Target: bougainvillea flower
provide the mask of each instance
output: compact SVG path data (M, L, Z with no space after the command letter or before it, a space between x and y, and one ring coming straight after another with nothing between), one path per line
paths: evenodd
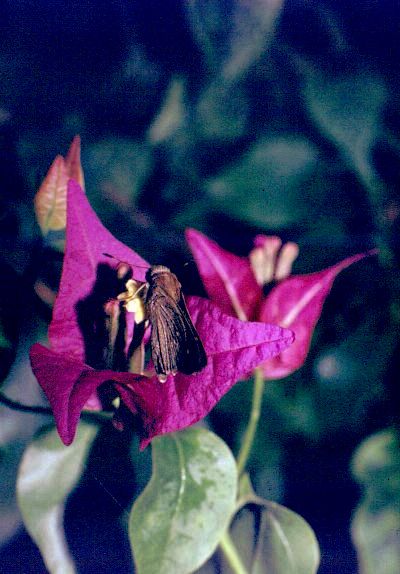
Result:
M243 320L269 322L294 330L295 336L295 343L280 354L262 364L265 379L276 379L286 377L304 364L308 352L314 328L320 316L324 302L338 273L369 254L362 253L349 257L335 265L319 272L303 275L290 275L293 262L298 254L298 246L291 242L283 245L279 237L258 235L255 239L254 248L247 257L240 257L225 250L201 233L193 229L188 229L186 233L187 240L196 262L205 288L211 300L218 304L225 313L241 318ZM264 295L265 285L271 286L268 294Z
M143 282L149 265L139 256L112 236L99 221L78 184L71 180L68 187L66 245L62 277L49 331L50 349L36 343L31 350L31 363L34 372L52 407L60 436L65 444L70 444L74 437L81 411L97 391L111 386L128 408L140 418L143 434L142 447L154 436L181 429L196 422L205 416L236 381L245 377L259 364L278 354L292 343L294 338L291 330L259 322L245 322L225 314L213 302L197 297L187 297L187 307L205 348L208 361L206 367L199 372L191 375L176 374L168 377L165 383L161 383L155 374L147 375L111 368L104 351L110 339L106 326L119 319L120 303L118 297L118 270L121 264L131 268L134 280ZM118 337L114 332L111 338L115 343ZM129 348L124 339L121 349Z

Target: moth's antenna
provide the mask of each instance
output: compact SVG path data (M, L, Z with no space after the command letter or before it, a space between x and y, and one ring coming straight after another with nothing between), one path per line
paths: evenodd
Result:
M130 267L134 267L144 269L148 269L152 266L143 266L135 265L137 264L132 265L126 262L121 260L110 254L105 252L103 252L103 255L109 258L113 259Z
M127 510L118 500L106 487L100 479L91 471L90 473L89 471L89 475L93 477L103 489L111 498L115 503L123 512L125 514L129 517L129 514Z

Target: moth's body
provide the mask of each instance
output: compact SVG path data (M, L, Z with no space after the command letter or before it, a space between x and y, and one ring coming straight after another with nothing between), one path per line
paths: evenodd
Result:
M177 305L181 296L181 285L175 274L170 271L167 267L161 265L157 265L149 268L146 274L146 280L148 283L148 289L146 299L146 304L153 298L159 296L164 291L172 301L173 299Z
M168 375L175 375L178 371L188 375L199 371L207 365L207 357L201 341L188 313L181 289L181 285L176 276L165 266L157 265L152 267L147 271L146 276L148 287L145 299L146 314L152 326L151 339L152 358L156 372L160 381L165 381Z

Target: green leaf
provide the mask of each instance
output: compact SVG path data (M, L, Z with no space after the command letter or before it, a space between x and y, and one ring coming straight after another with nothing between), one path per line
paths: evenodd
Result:
M380 136L381 126L381 119L386 97L386 88L381 78L363 71L343 76L331 76L311 69L306 70L305 98L310 114L323 133L338 147L344 157L363 183L368 186L375 185L376 175L370 156L370 152L373 145Z
M363 442L355 453L352 464L353 475L364 488L364 496L353 517L352 526L352 537L357 550L361 574L397 574L400 570L400 546L399 542L400 522L400 459L399 438L394 430L388 429L373 435Z
M204 55L206 63L211 72L218 71L220 76L220 81L231 81L238 78L247 72L259 59L266 50L274 34L277 20L283 4L283 0L276 0L269 2L262 0L252 0L251 2L235 1L227 9L227 5L216 0L186 0L185 4L188 18L193 31L193 35ZM226 23L228 18L230 25L221 25L222 22Z
M129 527L129 533L138 574L183 574L192 572L210 557L227 527L235 506L237 486L237 475L235 462L232 454L224 442L211 432L201 428L191 428L180 432L168 434L153 440L153 472L151 480L132 508Z
M243 137L248 128L249 110L249 103L248 98L241 85L229 83L219 78L206 87L200 95L196 106L197 132L198 136L210 141L216 141L231 142L238 138Z
M231 531L231 536L247 572L254 574L316 574L319 563L319 547L313 531L304 519L294 512L274 502L262 499L253 494L247 478L242 485L243 496L239 510L232 524ZM223 566L222 573L231 571Z
M110 204L122 211L128 212L133 209L137 198L152 169L153 160L151 150L148 144L124 138L114 138L110 137L86 147L83 153L87 186L92 206L105 222L110 216Z
M170 83L163 103L157 115L153 120L151 125L148 130L147 137L150 143L154 145L160 144L166 141L184 124L185 111L185 85L183 79L178 77L173 77Z
M238 161L205 183L209 195L217 208L232 216L256 225L274 228L288 225L309 218L309 204L318 201L317 191L312 189L312 183L318 164L318 153L314 145L306 139L296 136L281 137L281 136L259 139Z
M217 0L185 0L187 15L195 38L204 55L204 63L209 68L211 80L200 93L196 106L194 116L197 135L210 141L232 142L236 139L245 137L249 130L250 110L250 101L244 80L254 66L265 54L274 35L277 21L283 4L282 0L267 2L263 0L254 0L250 2L234 1L229 8L223 3ZM230 24L221 26L227 19Z
M83 471L88 453L97 431L97 427L81 421L78 430L77 435L72 445L67 447L62 444L55 429L40 434L28 447L23 456L19 471L17 482L17 494L19 506L26 529L39 548L47 569L52 574L72 574L76 572L73 562L67 548L63 527L63 515L66 498L76 485Z

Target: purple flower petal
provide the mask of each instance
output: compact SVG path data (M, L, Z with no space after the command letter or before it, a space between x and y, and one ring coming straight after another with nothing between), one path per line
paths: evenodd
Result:
M39 344L34 344L30 351L30 358L33 371L48 399L54 414L58 432L64 444L69 445L74 437L81 412L88 400L98 388L101 385L108 381L118 381L124 384L128 384L142 378L129 373L119 373L107 370L97 371L74 358L69 357L65 354L57 353Z
M295 333L296 339L293 345L278 356L268 361L263 365L264 375L267 379L277 379L287 376L303 365L308 353L313 332L316 324L321 314L324 302L330 291L337 274L350 265L369 255L367 252L349 257L335 265L322 271L306 275L293 275L279 283L271 292L262 304L260 312L260 320L278 324L283 327L292 329Z
M278 354L293 342L294 336L292 331L272 325L261 323L244 322L224 314L216 305L202 298L190 297L187 301L189 312L203 342L208 358L208 365L200 372L189 376L178 373L175 377L170 376L165 383L160 383L155 379L147 380L130 386L130 391L136 395L136 403L141 411L146 437L142 442L142 448L155 436L184 428L204 418L227 391L238 381L248 376L255 368L266 360Z
M257 283L249 262L247 258L237 256L226 251L213 241L194 229L187 229L186 238L195 259L206 290L210 298L216 302L225 313L236 316L243 320L253 319L261 299L263 291Z
M52 349L57 352L65 352L80 360L85 362L85 342L79 322L77 310L77 304L89 296L92 292L98 276L98 269L101 264L110 267L116 267L119 261L123 261L132 266L134 275L139 281L143 281L148 264L142 258L116 239L112 235L101 223L92 209L85 194L75 181L70 180L68 186L67 209L66 246L63 269L59 291L54 307L52 320L49 329L49 338ZM116 260L110 259L105 253L111 254Z
M295 337L291 331L267 324L244 322L225 314L215 304L200 298L188 298L188 308L205 347L209 364L200 372L189 376L179 375L169 377L164 385L156 377L148 378L130 373L94 369L85 363L92 340L99 343L100 355L90 354L94 366L99 356L101 365L104 348L101 343L109 344L104 322L106 302L118 295L112 291L116 267L121 260L131 266L135 279L143 282L148 264L127 247L118 241L104 228L91 208L84 193L76 182L70 181L68 185L66 247L61 283L49 331L51 350L36 344L31 349L32 368L53 409L59 434L66 445L73 440L81 411L100 386L107 382L112 383L119 392L127 407L141 418L143 425L143 445L156 435L181 429L203 418L236 381L246 376L256 367L288 347ZM247 260L230 255L196 232L192 232L192 241L199 242L206 254L202 260L214 269L210 285L222 298L231 312L235 309L242 315L253 312L261 295ZM110 259L105 253L112 255L116 259Z
M123 401L132 412L139 415L142 421L144 437L142 443L142 448L155 436L187 427L205 417L225 393L239 380L247 376L254 368L288 347L293 342L294 336L290 330L262 323L244 322L224 314L216 305L202 298L192 297L187 300L188 309L205 347L209 364L197 374L169 376L165 383L160 383L156 377L148 378L128 373L121 373L108 370L96 371L74 358L55 352L37 344L31 348L31 362L33 371L44 391L53 409L59 434L65 444L70 444L73 439L80 414L89 397L105 382L113 381Z

